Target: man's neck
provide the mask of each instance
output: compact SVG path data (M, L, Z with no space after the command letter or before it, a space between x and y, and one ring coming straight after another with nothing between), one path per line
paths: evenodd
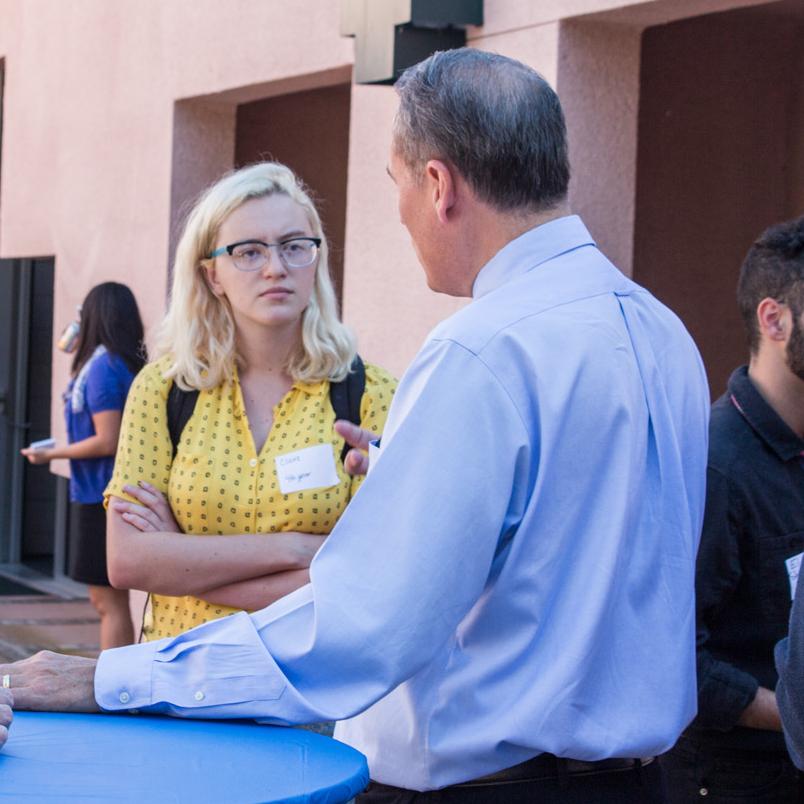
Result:
M477 255L482 259L478 271L502 249L511 242L527 232L549 222L570 214L568 206L565 202L547 211L523 214L495 214L494 223L487 228L479 228L478 232L487 232L484 245Z
M800 438L804 438L804 382L789 370L786 364L777 360L767 358L760 355L751 357L748 372L749 378L765 400L779 416Z
M511 242L532 229L570 214L569 206L565 201L547 211L532 213L506 213L500 212L487 205L477 205L474 210L474 216L471 224L466 231L470 233L464 240L466 260L471 263L471 270L464 275L466 284L461 292L452 295L471 296L473 286L479 272L495 255Z

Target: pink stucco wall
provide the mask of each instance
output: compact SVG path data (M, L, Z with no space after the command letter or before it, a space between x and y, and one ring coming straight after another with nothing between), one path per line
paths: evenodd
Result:
M460 301L431 293L427 288L406 232L399 223L394 186L386 171L388 160L391 125L396 103L394 90L387 86L354 86L352 93L352 112L347 204L344 288L344 318L357 332L361 351L368 359L383 363L393 372L400 374L429 330L438 320L458 308Z
M338 34L339 12L337 3L297 0L277 25L278 4L244 0L222 3L212 0L178 0L168 3L144 3L133 0L80 0L68 4L47 0L0 0L0 58L4 58L6 75L0 206L0 256L54 255L56 267L56 306L54 331L60 332L91 285L110 278L128 283L135 292L149 328L160 318L164 304L171 207L174 107L176 100L269 82L275 94L297 76L347 68L352 58L352 42ZM54 357L54 399L67 380L67 361L57 352ZM233 150L228 159L218 157L212 176L232 164ZM55 434L62 433L58 412L53 417ZM203 149L199 149L199 171L204 171Z
M169 0L0 0L0 56L5 72L0 189L0 257L54 256L56 264L54 333L60 332L91 285L111 278L128 283L138 297L148 329L159 320L164 307L169 261L183 207L198 191L234 164L238 148L247 150L237 121L242 104L257 104L251 111L273 109L283 95L350 84L355 42L340 35L340 3L335 0ZM672 259L647 265L634 243L650 245L651 226L660 231L663 205L681 204L684 193L674 193L672 177L652 188L644 173L657 160L651 144L662 143L660 105L641 120L642 93L668 90L661 80L662 58L645 59L645 30L681 20L751 6L784 16L802 15L800 0L536 0L485 0L485 26L468 31L471 46L511 55L535 67L559 89L568 120L573 171L570 203L581 213L603 250L621 267L673 296ZM338 153L348 152L348 163L335 172L342 178L337 226L344 231L343 317L358 334L362 354L401 375L431 326L466 302L430 293L397 213L395 191L385 171L396 100L390 86L351 86L348 144L339 133ZM804 209L804 51L790 54L789 127L785 146L788 176L783 207L791 215ZM53 433L64 437L58 399L67 379L69 360L53 351ZM321 120L318 147L324 155L330 143L326 118ZM705 297L690 319L706 321ZM248 135L260 150L257 116ZM745 67L756 57L747 43ZM137 621L143 600L132 602ZM694 53L694 44L687 41L680 51Z
M107 279L126 281L135 290L149 328L158 320L163 309L171 242L183 203L235 161L237 105L350 80L354 41L340 36L340 4L331 0L298 0L290 5L276 0L173 0L166 2L87 0L0 0L0 53L6 72L0 196L0 256L54 255L56 266L55 332L60 331L91 284ZM517 0L485 0L485 26L469 30L470 45L509 54L533 65L558 87L568 113L574 175L570 197L605 250L628 272L633 263L642 33L647 26L750 5L762 6L771 0L545 0L526 4ZM352 86L346 179L344 316L359 334L362 353L401 374L431 325L463 303L429 292L397 215L394 189L384 170L396 97L389 86ZM67 360L54 354L54 400L67 380ZM804 171L804 157L799 146L790 162L799 177ZM54 433L61 435L60 415L54 410ZM327 149L327 127L322 125L320 148Z

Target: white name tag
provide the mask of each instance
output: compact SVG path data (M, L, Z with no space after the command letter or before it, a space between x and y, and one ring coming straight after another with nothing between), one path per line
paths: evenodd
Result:
M789 578L791 595L791 601L795 598L796 589L802 558L804 558L804 553L800 553L785 560L785 564Z
M329 487L339 484L339 480L335 465L332 446L328 444L320 444L315 446L277 456L275 460L280 489L283 494L288 494L312 488Z

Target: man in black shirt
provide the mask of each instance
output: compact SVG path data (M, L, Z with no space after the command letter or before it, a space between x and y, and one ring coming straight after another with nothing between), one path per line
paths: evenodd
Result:
M671 752L661 758L669 801L687 802L706 797L707 802L793 802L804 797L798 774L786 752L774 690L777 679L773 656L774 644L786 634L799 556L804 550L804 240L803 218L770 228L751 246L741 270L737 296L748 334L751 362L733 372L726 392L712 407L705 516L696 574L698 715Z

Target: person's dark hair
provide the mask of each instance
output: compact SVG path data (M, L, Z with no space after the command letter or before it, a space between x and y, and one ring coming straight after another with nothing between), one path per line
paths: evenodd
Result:
M565 121L558 97L546 81L533 69L513 59L470 48L463 48L437 53L405 71L395 85L400 102L394 126L394 148L409 168L417 168L430 159L440 159L453 165L480 199L501 211L545 211L566 198L570 172Z
M136 301L132 292L126 285L115 282L106 282L95 286L88 293L82 304L79 342L72 364L73 376L78 373L99 345L103 345L111 353L121 358L133 373L137 373L147 361L147 354L144 342L144 329Z
M757 319L757 307L764 298L772 298L789 306L794 316L799 317L804 309L804 216L794 220L772 226L762 233L749 250L741 268L737 291L737 298L748 336L748 345L753 355L759 347L760 335Z

